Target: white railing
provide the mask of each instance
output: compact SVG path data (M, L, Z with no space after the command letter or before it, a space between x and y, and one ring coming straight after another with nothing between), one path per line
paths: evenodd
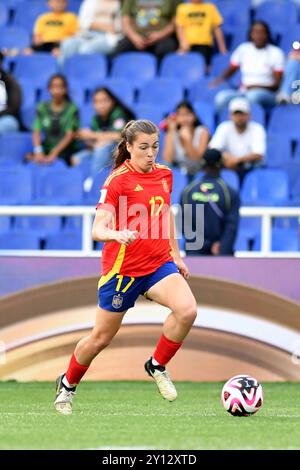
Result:
M46 256L50 257L54 256L81 257L99 257L99 252L93 250L93 241L91 237L91 232L93 220L95 213L95 207L79 206L0 206L0 216L39 216L43 215L52 216L83 216L82 233L83 245L82 250L56 250L0 250L0 255L5 255ZM261 237L262 243L260 252L254 252L242 251L234 253L238 257L300 257L300 251L296 252L271 252L271 243L272 221L272 217L300 217L300 207L290 208L292 207L242 207L240 210L241 217L262 217L262 230Z

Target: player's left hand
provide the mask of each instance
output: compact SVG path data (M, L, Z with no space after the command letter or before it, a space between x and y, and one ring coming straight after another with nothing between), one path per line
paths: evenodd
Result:
M176 260L175 259L175 263L178 268L180 273L184 278L184 279L188 279L189 277L189 271L186 265L181 258Z

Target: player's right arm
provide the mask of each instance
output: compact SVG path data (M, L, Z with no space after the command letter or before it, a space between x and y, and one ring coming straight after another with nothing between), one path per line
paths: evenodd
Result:
M121 231L113 230L111 227L113 223L113 216L112 212L100 209L98 209L94 221L92 231L92 236L95 241L105 242L114 241L123 244L128 245L133 242L136 238L137 231L133 231L126 229Z

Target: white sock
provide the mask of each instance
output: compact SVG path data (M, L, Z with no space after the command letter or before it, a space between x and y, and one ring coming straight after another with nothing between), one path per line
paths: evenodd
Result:
M154 366L160 366L160 364L152 357L151 361Z
M63 385L64 385L68 388L73 388L77 385L71 384L69 383L66 377L67 376L64 376L62 381Z

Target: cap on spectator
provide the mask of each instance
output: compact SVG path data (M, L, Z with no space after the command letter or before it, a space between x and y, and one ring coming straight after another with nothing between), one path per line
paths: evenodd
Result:
M222 154L218 149L212 148L208 148L204 153L202 157L205 162L206 165L211 166L221 166L222 164Z
M229 109L230 113L238 112L245 113L250 113L250 104L248 100L245 98L239 97L231 100L229 104Z

